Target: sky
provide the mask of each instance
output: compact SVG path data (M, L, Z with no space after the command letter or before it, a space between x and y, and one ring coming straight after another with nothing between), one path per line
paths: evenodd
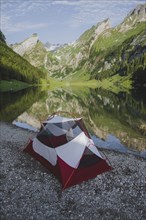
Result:
M53 44L60 43L70 43L78 39L83 32L100 22L108 18L110 19L111 26L113 27L121 23L128 13L135 8L138 4L142 4L146 3L146 0L0 0L0 28L4 34L6 38L7 43L12 44L21 42L32 35L33 33L37 33L40 40L44 43L49 42Z

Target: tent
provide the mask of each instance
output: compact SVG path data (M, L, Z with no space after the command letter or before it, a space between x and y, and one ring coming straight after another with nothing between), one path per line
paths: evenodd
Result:
M32 156L52 172L60 181L62 185L63 189L74 185L95 177L99 174L112 169L111 167L99 152L93 141L90 136L83 122L82 118L69 118L54 114L45 121L44 121L40 130L37 135L34 139L30 140L24 151L28 153Z

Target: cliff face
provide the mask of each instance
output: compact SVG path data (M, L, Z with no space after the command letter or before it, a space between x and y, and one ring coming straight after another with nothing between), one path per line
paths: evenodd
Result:
M23 57L28 61L34 66L39 68L44 69L47 71L52 67L52 56L51 54L47 49L44 44L40 41L37 34L33 34L33 35L22 42L18 44L15 44L11 46L14 51ZM55 58L54 59L55 61Z
M141 22L146 21L146 4L143 5L138 5L134 10L130 12L125 20L128 18L131 18L131 20L133 16L133 20L135 15L135 21L137 21Z
M126 32L128 30L133 28L133 27L136 23L145 22L146 20L146 4L142 5L139 5L133 10L129 13L122 23L123 24L121 24L116 28L118 28L120 32Z
M90 46L91 48L92 46L99 36L100 34L107 30L111 28L110 24L110 20L108 19L107 19L102 22L98 23L97 27L96 25L95 33L93 35L93 39Z
M31 48L34 48L38 41L38 37L37 34L33 34L33 35L25 40L21 43L12 45L12 49L17 53L22 56L27 52L31 50L33 49Z

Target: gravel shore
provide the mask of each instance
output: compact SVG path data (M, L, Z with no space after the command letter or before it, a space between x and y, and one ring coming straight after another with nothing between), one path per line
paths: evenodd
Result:
M114 220L118 219L125 220L146 220L146 159L130 154L123 154L118 152L107 150L102 150L110 160L113 170L97 176L96 178L67 189L61 193L61 186L58 180L46 169L38 162L27 154L22 151L22 150L27 143L29 138L35 136L36 134L27 130L22 129L10 124L1 122L0 124L1 152L1 156L0 160L1 166L1 174L0 178L1 182L1 189L0 193L1 199L0 220L27 220L31 219L38 220L80 220L85 219L90 220Z

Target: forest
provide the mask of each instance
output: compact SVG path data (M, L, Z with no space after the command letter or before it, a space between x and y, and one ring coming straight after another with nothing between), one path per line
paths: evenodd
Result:
M47 73L40 70L33 66L27 61L19 55L15 53L12 49L7 46L5 42L5 38L1 31L0 36L0 76L0 80L9 80L13 79L31 84L39 84L41 80L42 79L46 79L47 77Z

